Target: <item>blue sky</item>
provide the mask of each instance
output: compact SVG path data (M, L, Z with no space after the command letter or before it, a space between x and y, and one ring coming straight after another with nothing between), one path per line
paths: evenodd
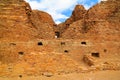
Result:
M84 5L85 8L88 9L95 4L100 2L100 0L24 0L27 1L29 3L32 9L36 9L44 11L48 13L52 16L53 19L57 24L63 22L68 18L69 18L75 6L75 5L80 4Z

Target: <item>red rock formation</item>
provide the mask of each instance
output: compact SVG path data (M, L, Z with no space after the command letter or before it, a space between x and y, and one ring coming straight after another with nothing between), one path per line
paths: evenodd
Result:
M69 18L64 22L58 25L57 29L56 30L57 32L58 30L61 34L67 30L65 29L68 29L70 25L71 24L76 21L83 19L85 16L86 12L85 8L81 5L76 5L74 11L72 13L71 17Z
M38 33L39 37L38 35L39 39L53 39L55 35L54 33L53 26L55 24L51 16L47 13L42 11L34 10L33 9L31 17L31 21L33 25L37 30L38 31L40 31Z
M62 38L77 39L90 39L94 40L92 39L105 40L112 40L117 41L115 40L119 41L120 31L119 27L120 25L119 20L120 22L120 1L115 1L111 0L110 2L110 0L108 1L102 2L92 7L88 10L86 12L82 12L86 14L85 15L84 14L82 18L78 17L79 20L78 21L74 21L73 23L68 26L67 30L64 30L64 33L60 34L62 35ZM77 12L76 14L73 14L79 16Z
M119 1L109 0L107 1L103 1L96 5L92 7L88 10L87 17L90 21L91 20L96 21L94 20L98 21L102 20L111 19L111 17L115 17L115 15L117 16L117 19L119 15L117 15L116 14L119 13L119 6L120 8L119 4L120 2Z
M0 41L15 41L13 40L17 41L15 40L22 41L26 41L32 39L37 35L36 33L37 31L33 28L31 23L30 22L29 18L31 11L31 10L27 3L22 0L21 1L13 0L12 1L10 0L6 1L2 0L0 0L0 11L1 9L0 14L0 29L1 27L0 32Z
M47 23L51 25L49 26L53 26L55 24L51 16L52 15L50 15L47 13L42 11L36 10L31 11L33 12L33 15L34 21L36 17L37 18L38 17L39 18L39 22L41 23L45 23L43 24ZM34 18L34 17L35 17L35 18Z
M81 5L76 5L76 6L73 12L72 13L71 17L65 21L66 24L70 24L78 20L80 20L84 18L86 13L86 12L85 8Z
M51 17L51 16L44 12L38 11L32 11L28 3L27 3L23 0L7 0L9 1L0 0L0 41L26 41L36 39L45 39L50 38L48 39L54 38L54 32L52 28L54 27L52 27L54 23L54 22ZM43 28L38 28L41 26Z

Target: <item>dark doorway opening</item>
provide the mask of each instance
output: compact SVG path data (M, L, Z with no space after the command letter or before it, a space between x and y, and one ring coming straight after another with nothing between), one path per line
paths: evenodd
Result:
M55 32L56 39L57 38L61 37L60 36L60 32Z
M100 54L98 53L92 53L91 55L94 57L100 57Z
M107 52L107 49L104 49L104 52Z
M38 45L41 46L44 44L42 42L38 42Z
M18 52L19 55L24 55L24 52Z
M86 45L86 42L81 42L82 45Z

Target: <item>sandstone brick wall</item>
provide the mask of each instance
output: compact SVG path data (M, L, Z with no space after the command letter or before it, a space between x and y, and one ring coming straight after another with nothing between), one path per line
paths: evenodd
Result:
M44 40L44 39L42 40L26 42L12 42L0 43L0 64L1 62L0 70L0 74L6 76L16 76L21 74L26 75L41 75L45 72L49 72L53 74L62 74L66 73L79 72L84 71L85 68L88 72L93 67L89 67L92 66L94 66L94 70L98 69L101 70L105 69L108 70L114 70L114 69L118 70L120 69L120 65L118 63L120 62L119 58L120 56L119 51L119 45L120 43L116 42L109 41L105 42L104 41L100 43L100 42L97 43L93 41L94 42L87 40L75 40L77 41L71 40ZM88 59L89 60L84 62L84 55L89 55ZM91 54L93 53L98 53L99 55L100 56L95 56ZM113 64L118 66L114 67L116 66L111 67L113 63L115 63ZM87 67L86 64L90 66ZM9 69L7 70L5 72L5 69ZM38 43L42 43L43 44L38 44ZM110 63L112 63L112 64L108 64ZM91 60L92 57L92 62ZM90 58L90 63L89 61ZM95 64L94 62L95 60ZM9 68L10 66L10 70ZM12 73L11 71L12 69Z

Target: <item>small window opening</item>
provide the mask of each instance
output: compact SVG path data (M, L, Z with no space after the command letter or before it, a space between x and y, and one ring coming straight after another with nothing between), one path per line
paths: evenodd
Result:
M18 52L19 55L24 55L24 52Z
M61 42L61 45L65 45L65 42Z
M69 53L69 51L68 50L64 50L65 53Z
M81 42L81 44L86 45L86 42Z
M92 53L91 55L94 57L100 57L99 53Z
M22 75L19 75L20 78L22 78Z
M71 24L66 24L66 26L69 26Z
M59 38L60 36L60 32L55 32L55 38Z
M38 42L38 45L41 46L44 44L42 42Z
M106 48L105 50L104 48L104 52L107 52Z

